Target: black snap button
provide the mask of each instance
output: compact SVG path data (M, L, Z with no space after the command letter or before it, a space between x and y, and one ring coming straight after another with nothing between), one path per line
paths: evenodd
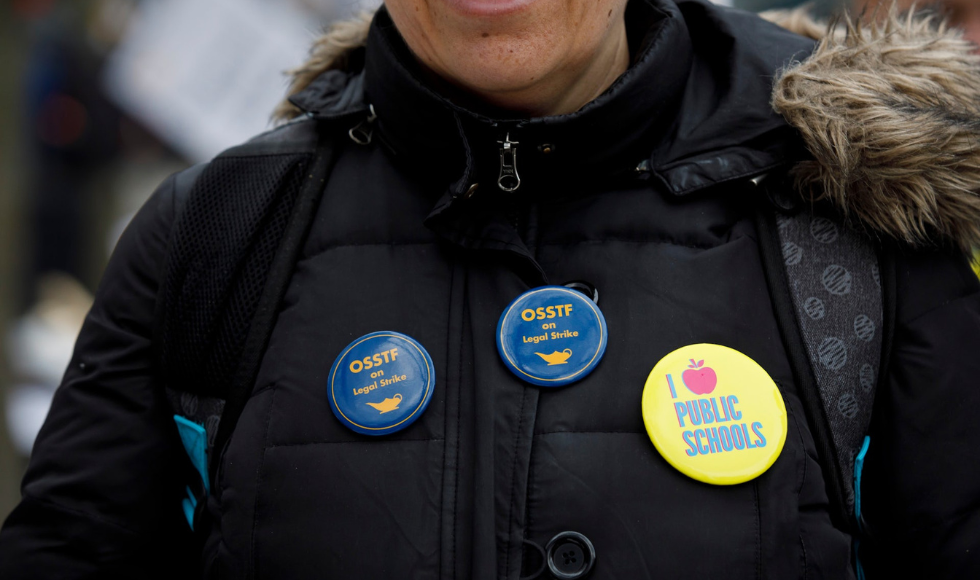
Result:
M586 577L591 571L594 565L596 557L594 546L588 538L577 532L567 531L559 534L550 540L545 549L547 556L547 565L553 577L559 580L578 580Z

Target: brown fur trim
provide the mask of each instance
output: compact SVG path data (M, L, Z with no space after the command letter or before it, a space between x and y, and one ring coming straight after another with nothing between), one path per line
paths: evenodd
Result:
M771 105L800 132L815 160L802 163L793 170L801 192L812 200L827 200L877 235L886 235L914 245L952 242L965 249L980 244L980 72L980 57L973 54L974 46L933 16L910 13L900 17L894 10L878 24L863 26L851 18L830 27L812 57L781 72L775 85Z
M292 78L287 95L292 96L306 88L312 81L325 71L346 68L350 51L365 45L371 20L374 15L374 11L364 11L352 19L336 23L312 45L309 59L301 66L288 72ZM287 98L278 105L273 114L273 120L280 122L287 121L299 115L300 111Z

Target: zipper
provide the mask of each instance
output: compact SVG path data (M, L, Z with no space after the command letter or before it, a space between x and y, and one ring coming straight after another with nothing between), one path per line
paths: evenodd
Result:
M378 117L372 104L368 104L368 117L362 121L357 125L349 130L348 135L352 141L363 146L369 145L372 142L374 133L373 124Z
M497 184L501 190L509 193L517 190L521 184L521 180L517 170L517 146L519 142L510 140L510 133L507 132L503 141L496 142L500 145L500 171Z

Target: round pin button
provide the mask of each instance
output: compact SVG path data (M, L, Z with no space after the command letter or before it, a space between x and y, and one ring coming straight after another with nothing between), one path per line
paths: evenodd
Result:
M505 309L498 322L497 339L498 352L506 367L521 379L539 386L560 387L584 378L598 365L604 354L607 345L608 331L603 314L594 302L578 291L560 286L543 286L527 292L517 298Z
M344 348L330 369L327 389L330 406L337 419L353 431L367 435L379 436L401 431L418 419L430 403L435 383L435 374L431 358L421 344L407 335L392 331L379 331L362 336Z
M642 412L647 432L658 451L676 469L697 480L716 485L732 485L752 480L766 471L781 454L787 431L787 417L784 403L777 386L765 370L751 358L731 348L712 344L694 344L673 351L658 362L647 379L642 398Z

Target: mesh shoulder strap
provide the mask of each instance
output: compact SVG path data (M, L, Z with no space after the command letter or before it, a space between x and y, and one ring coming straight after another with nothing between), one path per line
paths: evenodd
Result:
M760 241L772 295L780 325L827 480L834 523L845 529L853 529L854 481L854 461L868 432L877 382L884 352L885 328L882 278L878 254L868 239L832 218L806 211L789 214L777 213L767 207L762 209L758 222Z
M216 158L196 180L173 230L158 305L156 343L161 379L175 412L201 428L200 436L205 438L209 479L213 479L217 463L211 456L227 441L248 398L283 296L333 163L335 139L322 127L318 138L307 146L246 147Z

